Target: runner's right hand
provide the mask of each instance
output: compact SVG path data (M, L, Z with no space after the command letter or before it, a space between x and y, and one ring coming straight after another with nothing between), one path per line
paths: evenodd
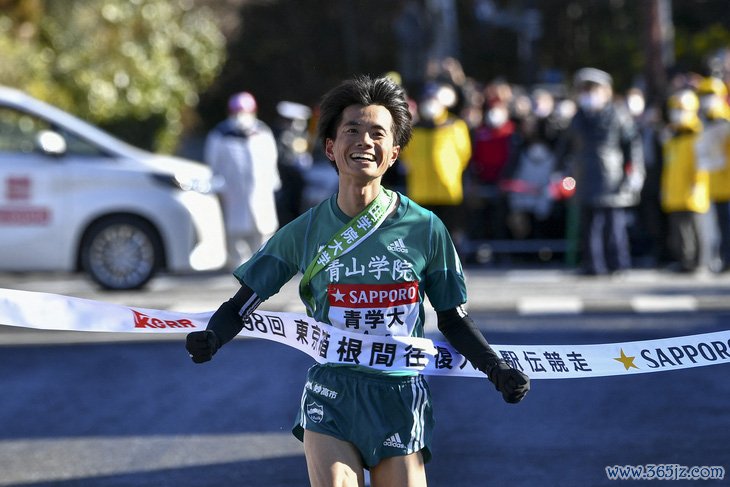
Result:
M205 330L188 333L186 340L186 348L193 362L198 363L203 363L211 360L213 356L220 347L220 342L216 334L211 330Z

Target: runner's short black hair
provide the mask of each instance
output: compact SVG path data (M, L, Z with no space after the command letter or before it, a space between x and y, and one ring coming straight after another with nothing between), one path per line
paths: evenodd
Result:
M393 121L392 131L394 135L395 144L404 149L411 137L412 129L411 115L404 89L387 77L375 78L365 75L359 75L342 83L325 94L320 102L320 114L317 127L318 137L325 148L327 139L335 139L337 126L341 123L343 111L351 105L360 105L364 106L379 105L385 107L391 114ZM331 161L335 167L335 162Z

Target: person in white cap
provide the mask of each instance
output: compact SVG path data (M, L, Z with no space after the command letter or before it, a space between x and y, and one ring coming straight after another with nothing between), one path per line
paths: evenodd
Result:
M312 149L309 138L308 125L312 112L308 106L290 101L281 101L276 105L278 117L272 126L277 143L278 155L278 167L282 183L281 189L276 196L278 217L281 225L285 225L296 218L306 209L304 202L304 192L307 184L306 173L313 165Z
M204 160L225 183L220 195L223 208L228 247L228 268L235 268L261 246L278 228L275 194L281 185L277 164L277 148L275 139L269 127L257 117L257 102L251 93L241 92L230 97L228 104L228 117L214 128L207 137L204 152Z

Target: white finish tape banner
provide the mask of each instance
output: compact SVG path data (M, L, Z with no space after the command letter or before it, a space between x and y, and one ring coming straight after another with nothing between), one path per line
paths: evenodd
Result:
M466 377L486 377L446 343L425 338L382 336L347 332L299 314L278 312L256 311L244 324L241 336L271 340L302 351L319 363L332 363L360 365L382 370L399 371L408 370L430 375ZM556 379L624 375L672 370L730 363L730 330L712 333L653 340L589 345L508 345L492 344L493 349L510 365L527 373L531 379ZM205 329L212 312L188 313L130 307L97 301L59 295L6 289L0 289L0 325L50 330L97 332L160 333L186 333Z

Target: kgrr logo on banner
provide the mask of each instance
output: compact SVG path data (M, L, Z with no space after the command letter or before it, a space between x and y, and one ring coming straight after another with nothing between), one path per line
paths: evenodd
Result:
M190 319L167 320L161 319L150 316L133 309L132 310L134 317L134 328L153 328L157 329L168 328L176 329L183 328L197 328Z

